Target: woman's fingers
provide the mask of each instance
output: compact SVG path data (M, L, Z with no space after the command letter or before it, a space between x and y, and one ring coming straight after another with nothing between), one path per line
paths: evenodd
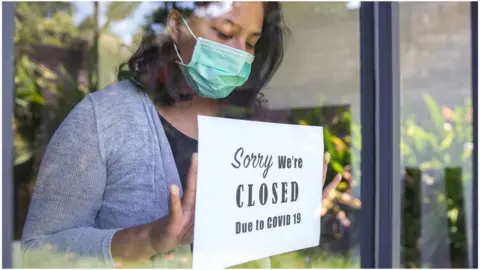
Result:
M185 190L183 198L182 203L184 210L189 211L190 211L194 209L196 194L197 172L198 156L197 152L192 155L191 163L188 174L187 179L186 190Z
M322 187L324 186L326 179L327 172L328 168L328 166L330 159L330 154L327 152L325 152L324 157L323 174L322 183Z
M323 198L327 197L331 190L335 189L341 181L343 177L342 174L338 173L325 189L323 190L322 194Z
M188 227L187 231L183 237L181 241L181 244L191 244L193 242L194 230L194 225L193 223Z
M170 216L174 222L180 221L181 220L183 215L182 212L182 207L180 198L179 189L176 185L171 185L170 188Z

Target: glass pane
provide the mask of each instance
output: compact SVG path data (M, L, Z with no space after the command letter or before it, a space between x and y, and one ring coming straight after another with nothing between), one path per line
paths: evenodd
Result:
M20 241L30 206L36 204L35 213L29 218L41 222L30 222L30 228L35 225L38 231L53 230L46 234L50 240L75 245L75 241L86 241L95 237L88 233L75 233L72 239L66 231L79 229L77 225L65 224L61 215L69 215L67 211L60 213L55 220L46 220L47 212L41 208L59 211L67 204L70 197L63 203L54 204L62 199L62 194L46 194L43 201L31 197L40 176L56 171L40 171L40 164L45 163L46 146L72 109L88 94L116 82L119 65L125 61L137 50L142 36L151 35L157 38L167 29L165 24L169 10L174 8L189 17L194 6L191 2L63 2L47 3L19 2L16 6L17 14L15 40L16 107L14 120L15 136L15 248L14 267L24 267L20 251ZM331 156L326 182L327 190L323 202L320 245L316 247L271 257L267 265L262 261L250 262L236 267L309 268L359 268L360 212L361 207L360 180L360 108L359 1L306 3L281 2L284 18L291 31L283 61L274 77L262 92L267 102L264 109L253 117L258 121L324 126L325 148ZM91 267L90 260L78 265L76 252L68 252L49 260L44 259L58 246L48 246L31 256L35 267L51 267L51 261L55 267ZM117 223L115 215L107 226L98 221L103 219L99 210L81 214L75 218L84 222L85 227L100 229L123 227L129 220ZM169 267L189 267L189 250L185 249L171 252L159 261L168 263ZM57 154L76 152L67 148L73 137L65 136L54 144ZM130 158L135 161L130 152L106 162L105 170ZM245 95L232 95L232 103L245 102ZM130 169L132 174L143 173L129 164L120 170ZM109 206L111 201L95 202L98 209ZM92 130L82 130L69 135L80 137ZM147 266L164 266L154 259L147 262ZM45 235L29 228L33 236L41 238ZM83 252L89 247L93 250L99 247L86 242ZM117 144L123 146L136 138L129 138ZM43 181L42 188L49 189L53 184ZM129 207L141 207L124 198ZM68 179L72 170L66 168L64 177ZM328 185L335 179L340 180L338 186ZM178 61L176 55L170 55L169 60ZM132 192L138 192L137 187L128 186ZM121 212L123 218L131 213ZM117 123L108 123L109 128ZM91 140L83 140L87 145ZM101 147L109 147L107 142ZM85 149L76 149L79 153ZM41 224L48 223L50 227Z
M401 53L401 153L403 171L402 232L402 249L401 260L403 267L454 268L468 267L471 263L471 219L473 214L471 209L472 157L471 61L469 3L405 3L400 3Z
M285 20L292 32L291 44L287 48L285 58L277 73L264 92L270 110L267 117L268 121L308 125L324 126L326 148L330 153L332 158L328 173L327 182L334 178L337 173L343 171L344 178L338 188L325 199L322 219L321 238L319 247L272 257L272 267L302 268L306 267L319 268L333 268L340 267L353 268L359 267L360 199L360 108L359 3L353 1L348 3L312 2L308 3L292 2L283 2Z

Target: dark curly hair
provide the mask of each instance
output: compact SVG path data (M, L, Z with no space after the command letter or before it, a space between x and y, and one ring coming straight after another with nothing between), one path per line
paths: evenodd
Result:
M118 76L118 80L128 79L145 91L157 102L163 105L171 106L178 101L188 100L190 97L181 94L181 83L183 79L183 74L175 63L178 59L174 49L174 42L167 34L161 34L155 37L144 37L140 46L127 62L120 65ZM263 95L260 91L270 81L283 59L286 39L290 32L284 22L280 2L264 2L264 20L262 28L262 34L255 47L255 57L249 79L243 86L237 88L234 92L224 99L231 105L246 108L251 108L264 102ZM158 76L161 70L170 72L171 78L167 81L160 80ZM209 5L211 2L195 2L194 7ZM184 16L190 15L192 11L182 11Z

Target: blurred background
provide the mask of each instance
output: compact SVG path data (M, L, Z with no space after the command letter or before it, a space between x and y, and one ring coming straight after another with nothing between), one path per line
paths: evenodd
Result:
M470 223L472 216L472 126L470 22L470 4L466 2L416 3L400 2L401 152L402 171L398 173L403 184L402 207L401 252L402 267L466 268L472 264ZM143 37L156 35L163 30L168 11L172 8L190 10L193 6L188 2L15 2L15 88L14 139L15 241L20 239L43 150L56 129L70 111L86 94L98 90L115 81L118 68L136 49ZM360 1L344 2L282 2L285 19L293 34L282 66L264 92L269 110L266 116L272 122L323 126L325 130L325 146L332 156L327 183L337 173L343 173L342 183L323 202L322 237L318 247L272 257L272 267L291 268L355 268L360 266L359 236L361 215L360 170L361 133L360 110L360 50L359 15ZM14 266L21 267L17 241ZM252 263L239 267L255 267Z

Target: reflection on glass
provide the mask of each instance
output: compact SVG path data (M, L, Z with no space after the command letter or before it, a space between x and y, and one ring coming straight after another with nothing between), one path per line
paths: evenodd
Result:
M472 153L472 133L470 30L469 3L448 3L400 3L401 55L401 153L403 168L402 235L402 266L414 268L420 267L447 268L468 267L471 263L471 236L470 219L472 215L471 207Z
M294 268L315 268L358 267L361 198L359 182L360 176L360 162L359 33L359 0L346 3L282 3L285 19L293 34L288 47L285 59L278 72L264 92L268 110L256 117L260 120L294 124L323 126L326 150L332 155L325 190L328 195L323 201L320 245L316 247L272 257L270 263L271 267ZM38 171L38 166L47 143L66 116L85 95L102 88L116 80L118 65L127 59L137 47L143 34L157 35L164 30L168 9L175 8L187 13L192 5L177 2L141 3L72 2L30 3L23 2L16 5L15 46L15 87L16 93L14 122L15 140L15 236L14 267L22 266L18 240L21 236ZM48 245L46 249L32 255L35 265L46 263L45 256L52 254L55 247ZM188 258L178 254L170 253L165 258L183 267L188 264ZM75 256L72 252L60 257L53 263L61 267L69 266ZM238 267L266 266L248 263ZM232 109L226 115L243 114ZM336 188L329 183L341 181ZM84 267L91 267L90 262L85 262Z
M329 191L323 202L320 245L317 247L272 257L272 267L314 268L359 267L359 243L361 198L359 181L360 177L360 119L359 62L359 4L354 1L350 3L282 3L286 22L292 31L292 39L289 44L284 61L272 81L264 91L269 110L258 117L266 121L291 124L324 126L325 150L331 154L326 186L340 177L341 181L337 188Z

